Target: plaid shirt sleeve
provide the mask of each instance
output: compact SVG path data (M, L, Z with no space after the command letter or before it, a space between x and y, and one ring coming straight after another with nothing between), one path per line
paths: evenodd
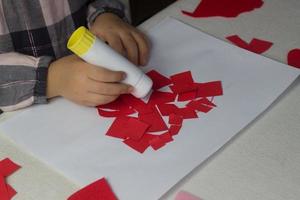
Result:
M14 0L6 1L0 0L0 111L11 111L26 107L36 103L47 103L46 88L48 67L51 63L51 61L70 54L66 47L66 42L73 31L78 27L83 25L87 26L92 23L98 15L107 12L112 12L125 20L124 7L118 0L72 0L48 1L40 0L24 1Z

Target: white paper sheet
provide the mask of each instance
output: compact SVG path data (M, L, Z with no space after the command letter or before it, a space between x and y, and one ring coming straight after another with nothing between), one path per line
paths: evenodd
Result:
M201 116L197 119L186 120L180 133L173 142L156 152L149 148L143 155L138 153L126 146L119 140L104 135L113 120L98 117L96 109L79 106L62 99L58 99L47 105L35 106L24 111L1 125L0 130L17 143L48 164L61 172L69 178L84 186L102 177L107 178L116 194L122 200L156 200L193 169L214 153L269 106L299 75L299 71L288 66L236 47L214 38L176 20L169 18L163 21L149 31L153 46L151 58L149 65L145 70L155 69L167 76L191 69L195 82L206 82L220 79L223 83L224 95L220 97L216 97L214 102L219 106L209 113Z

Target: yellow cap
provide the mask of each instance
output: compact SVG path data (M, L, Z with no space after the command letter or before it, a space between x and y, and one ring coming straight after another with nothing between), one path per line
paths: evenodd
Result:
M80 56L84 55L90 48L94 42L96 38L88 29L83 26L81 26L75 31L74 31L69 39L67 44L67 48L69 49L77 55Z

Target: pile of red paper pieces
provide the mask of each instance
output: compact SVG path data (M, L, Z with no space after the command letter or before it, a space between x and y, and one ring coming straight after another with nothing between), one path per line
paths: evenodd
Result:
M6 183L6 178L20 168L20 166L11 161L11 160L7 158L5 159L0 161L0 200L10 200L16 193L16 192L10 185Z
M178 134L183 124L183 120L187 119L198 118L198 113L207 113L217 106L212 101L215 96L223 95L222 85L220 81L201 83L194 82L191 72L187 71L173 75L169 78L164 76L156 71L152 70L146 74L153 80L153 91L150 96L148 102L144 102L143 100L136 98L131 95L122 95L115 101L109 104L97 106L98 112L100 116L107 117L115 117L114 121L105 135L117 138L122 139L124 143L142 154L150 146L155 150L159 149L174 140L174 136ZM178 107L175 103L176 101L185 103L185 107ZM168 117L168 121L169 127L164 121L163 116ZM168 93L161 90L169 87Z

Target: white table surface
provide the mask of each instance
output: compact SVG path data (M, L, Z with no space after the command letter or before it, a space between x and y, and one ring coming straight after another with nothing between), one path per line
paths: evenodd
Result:
M294 84L265 112L207 161L196 169L163 196L162 200L172 200L178 191L185 190L201 197L205 200L300 200L300 81L299 77ZM146 30L159 22L165 17L172 16L216 37L224 40L225 36L237 34L248 42L254 37L274 42L274 46L263 55L285 63L287 52L291 49L300 48L300 0L266 0L263 7L252 12L243 14L235 18L223 18L219 17L194 19L181 14L180 10L193 11L200 1L194 0L181 0L173 4L141 25L142 29ZM19 149L16 145L0 134L0 160L8 156L23 167L8 178L8 182L19 192L13 199L18 200L64 200L71 194L80 188L66 178L35 158ZM4 121L10 114L0 115L0 121Z

